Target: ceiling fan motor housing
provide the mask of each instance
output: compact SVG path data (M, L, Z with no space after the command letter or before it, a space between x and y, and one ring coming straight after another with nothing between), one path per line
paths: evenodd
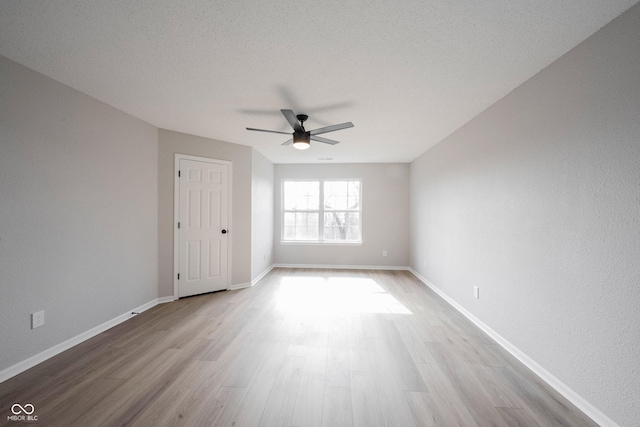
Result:
M294 143L297 142L301 142L309 144L310 142L310 136L311 138L310 132L304 131L295 131L293 134L293 139Z

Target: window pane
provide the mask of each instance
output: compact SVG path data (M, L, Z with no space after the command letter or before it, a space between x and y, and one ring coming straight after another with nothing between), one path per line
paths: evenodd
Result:
M296 228L296 240L318 240L318 227L312 227L300 226Z
M335 209L335 194L333 188L333 182L325 182L324 185L324 208L327 209Z
M285 226L283 236L284 234L284 240L294 240L296 235L296 230L295 226Z
M284 183L284 210L291 210L295 209L296 191L296 182L286 181Z
M319 210L319 181L285 181L283 186L284 196L284 203L283 205L285 210Z
M348 182L346 181L334 181L332 184L333 190L336 195L342 197L346 196L348 193Z
M336 209L347 209L348 181L328 181L324 183L324 201L325 209L333 210Z
M350 226L349 217L349 213L345 212L327 212L324 216L324 238L327 240L353 240L350 236L354 233L349 231Z
M340 196L336 197L336 209L338 209L342 210L347 209L348 206L347 201L348 200L346 196Z
M319 205L319 182L315 181L302 181L298 183L298 192L300 205L296 209L311 210L317 210Z
M296 240L308 240L307 233L307 228L305 227L297 227L296 230Z
M319 215L318 213L308 213L307 216L307 224L309 227L313 227L317 230L318 229Z
M335 213L324 213L324 223L323 232L325 240L334 240L338 239L337 232L337 228L335 225L336 218L334 217Z
M283 238L286 240L295 240L296 236L296 213L289 212L285 212L284 217Z
M307 213L306 221L306 235L309 240L319 240L319 223L318 225L319 217L319 213Z
M319 182L317 181L305 181L307 182L302 182L300 183L305 184L305 192L311 196L319 196Z
M319 230L317 226L313 227L309 227L308 229L308 233L309 239L314 240L318 240L319 238Z
M327 210L342 210L359 209L360 181L326 181L324 184L324 208Z
M324 214L324 226L323 231L325 240L333 240L356 241L360 239L359 213L355 212L328 212Z
M284 221L283 236L284 240L319 240L319 223L318 225L319 215L317 212L284 212Z
M348 212L347 229L347 240L360 240L361 238L360 231L359 212Z
M313 194L308 196L307 201L307 205L306 209L311 210L319 210L320 204L319 198L319 194L315 194L314 196Z
M290 227L294 227L295 225L295 214L291 212L285 212L284 215L284 223L285 227L289 226Z
M348 204L348 209L359 209L360 205L360 181L349 181Z

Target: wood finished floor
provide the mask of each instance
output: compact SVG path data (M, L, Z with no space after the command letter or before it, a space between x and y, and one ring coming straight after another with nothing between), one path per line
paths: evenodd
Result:
M255 287L188 298L155 307L11 379L0 384L1 425L17 425L6 418L13 403L33 403L40 426L333 426L467 426L597 426L594 422L540 380L410 274L402 271L307 270L275 269Z

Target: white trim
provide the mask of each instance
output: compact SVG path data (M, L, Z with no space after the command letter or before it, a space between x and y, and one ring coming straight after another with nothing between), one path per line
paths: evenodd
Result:
M134 316L133 312L141 313L159 304L173 301L173 297L163 297L155 299L122 314L63 342L26 359L10 367L0 371L0 383L5 381L65 351L70 348L83 342L129 319Z
M173 299L178 300L179 296L177 273L179 272L179 230L177 227L177 218L179 218L179 180L178 173L181 159L190 160L203 162L207 163L224 164L228 165L228 181L229 185L228 192L228 222L227 227L228 231L227 250L227 290L235 289L231 284L232 260L232 243L233 239L232 234L233 229L232 224L233 211L232 202L232 191L233 163L230 161L176 153L174 156L174 210L173 221L174 232L173 247L174 257L173 280Z
M173 296L168 296L164 297L161 297L157 299L157 303L156 305L175 301L177 299Z
M441 290L412 268L408 268L410 272L453 307L498 343L502 347L527 367L589 417L599 425L605 427L619 427L619 425L612 420L594 406L523 352L488 326L472 314Z
M247 288L252 287L255 285L271 271L274 267L274 265L273 264L268 267L261 273L255 278L250 281L252 282L247 282L233 285L228 289L230 290L235 290Z
M345 269L368 270L405 270L410 271L410 267L406 266L386 266L364 265L341 265L311 264L274 264L273 267L284 268L299 268L303 269L307 268L312 269Z
M263 278L274 268L274 264L273 264L268 267L261 273L251 281L251 286L253 286L259 282Z

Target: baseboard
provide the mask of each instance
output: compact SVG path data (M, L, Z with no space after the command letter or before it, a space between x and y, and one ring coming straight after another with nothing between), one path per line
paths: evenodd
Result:
M161 297L156 300L157 302L153 305L157 305L175 301L176 299L173 297L175 296L167 296L165 297ZM151 308L150 306L149 308Z
M274 264L271 264L270 266L266 268L263 272L259 274L256 278L252 279L251 284L251 286L253 286L259 282L263 278L274 268Z
M273 267L283 268L320 269L345 269L368 270L409 270L410 272L410 267L406 266L386 266L364 265L337 265L315 264L274 264Z
M258 283L263 278L274 268L298 268L303 269L307 268L312 269L346 269L369 270L404 270L409 271L411 267L405 266L383 266L361 265L336 265L314 264L272 264L250 282L241 283L230 286L229 290L236 290L251 287Z
M573 404L585 414L601 426L606 427L619 427L619 425L612 420L548 371L507 340L500 335L472 314L441 290L412 268L408 268L410 272L453 307L493 339L507 351Z
M5 381L29 369L34 366L51 358L64 351L101 333L129 319L133 316L132 312L141 313L159 304L174 301L173 296L158 298L130 310L106 322L67 340L1 371L0 372L0 383Z
M236 284L230 286L228 289L229 290L237 290L247 288L252 286L251 283L252 282L246 282L242 283Z
M272 264L256 277L249 282L242 283L233 285L230 286L229 290L235 290L242 289L254 286L271 271L274 267L274 265Z
M274 268L298 268L303 269L307 268L314 269L346 269L369 270L410 270L409 266L383 266L361 265L341 265L307 264L272 264L255 278L250 282L241 283L230 286L229 290L236 290L251 287L258 283L263 278Z

